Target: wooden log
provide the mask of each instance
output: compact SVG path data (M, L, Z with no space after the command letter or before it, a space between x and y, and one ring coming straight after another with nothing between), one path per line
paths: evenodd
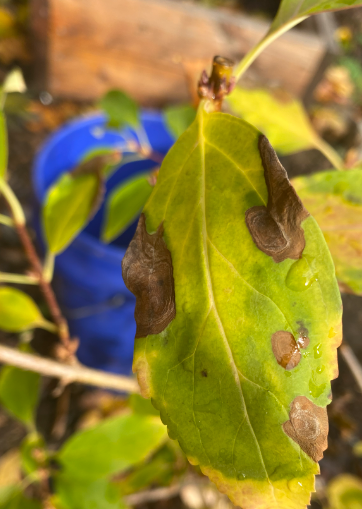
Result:
M31 0L33 30L42 70L38 70L38 85L56 96L65 96L81 99L95 99L111 88L121 88L143 104L155 106L165 103L189 100L188 80L194 82L204 68L209 70L213 56L217 54L231 58L237 62L248 50L258 42L268 29L268 23L255 20L241 14L234 14L170 0ZM316 36L293 30L275 41L256 61L248 72L248 76L265 85L278 85L301 97L325 53L324 43Z

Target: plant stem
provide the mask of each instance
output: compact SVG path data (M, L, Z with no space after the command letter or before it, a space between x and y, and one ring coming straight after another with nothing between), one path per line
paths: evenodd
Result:
M17 274L7 273L0 272L0 283L4 283L25 284L30 284L35 285L39 282L37 278L32 276L22 275Z
M46 255L43 265L43 275L45 280L49 283L51 282L53 278L54 268L55 256L53 253L49 252Z
M0 215L0 223L7 226L12 227L14 226L14 224L13 220L9 217L5 215L1 214Z
M53 333L56 334L58 333L58 329L56 325L52 322L46 320L42 320L38 325L38 327Z
M7 202L11 210L13 217L15 223L21 225L25 225L26 222L24 213L22 208L20 204L12 190L5 181L4 179L0 178L0 191L3 195Z
M362 367L353 351L349 345L343 342L339 349L341 355L350 369L355 380L361 392L362 392Z
M15 225L25 251L35 273L39 280L39 285L46 301L53 319L58 328L59 337L63 344L69 350L71 342L67 323L62 314L53 291L49 283L45 278L43 274L43 269L39 258L31 241L25 225L17 224L15 220Z
M19 351L6 346L0 345L0 362L6 364L15 366L19 368L36 372L46 376L58 378L69 384L74 382L126 392L139 393L139 388L136 380L129 377L122 376L88 368L80 364L73 365L63 364L53 360L43 358L39 356Z
M38 282L48 306L53 319L58 328L58 334L61 341L66 349L71 353L71 339L69 334L68 325L62 314L50 283L44 277L42 265L30 238L26 226L25 216L22 207L8 184L2 179L0 179L0 190L3 194L10 208L13 218L15 226L28 259L37 278Z
M235 70L235 77L237 82L245 72L264 49L276 39L288 30L302 21L309 16L304 16L292 20L288 23L282 26L277 30L273 32L268 32L261 41L248 52L240 62L237 66Z
M338 170L342 170L344 169L344 165L343 161L338 154L331 146L318 136L317 135L315 142L315 146L329 161L333 166L335 168Z

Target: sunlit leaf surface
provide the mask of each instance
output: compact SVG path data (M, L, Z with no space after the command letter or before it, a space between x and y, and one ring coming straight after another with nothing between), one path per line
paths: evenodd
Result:
M265 213L269 197L259 149L261 137L257 130L240 119L221 113L208 114L200 108L197 119L179 139L164 160L155 189L146 205L134 240L130 245L123 263L123 275L129 287L137 296L136 312L137 330L135 344L134 367L144 396L151 397L169 431L171 438L177 439L191 463L197 464L235 504L244 508L293 509L305 507L309 500L318 466L311 456L313 446L319 459L325 446L326 420L325 406L330 402L330 380L337 375L336 346L341 342L341 303L332 260L322 234L313 217L305 215L299 233L306 242L299 240L303 255L277 262L256 246L245 220L247 210ZM279 338L279 332L290 339L294 346L285 357L274 350L272 338ZM296 429L307 422L298 443L282 429L292 417ZM293 214L294 207L279 210L281 215ZM172 261L174 292L170 281L170 257ZM279 187L274 183L271 190L275 193ZM297 244L287 242L287 250ZM317 444L323 437L323 448Z
M362 294L362 169L356 169L347 171L339 171L331 170L293 179L293 184L306 207L316 220L322 230L332 255L336 270L336 275L340 284L341 290L353 293Z
M287 154L313 148L316 144L318 137L311 125L306 113L302 105L298 100L290 98L287 94L280 92L278 96L266 90L260 89L253 90L237 87L230 96L227 97L227 102L233 112L262 131L268 138L275 150L282 154Z

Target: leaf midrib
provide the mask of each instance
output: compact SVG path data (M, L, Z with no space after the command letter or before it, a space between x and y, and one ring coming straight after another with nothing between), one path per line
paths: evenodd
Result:
M199 113L199 140L201 152L201 165L202 169L201 190L202 217L203 225L203 236L202 234L204 256L205 260L207 285L209 294L209 299L215 312L215 316L226 350L228 356L230 360L230 364L232 368L235 381L236 379L241 401L244 407L245 415L256 444L260 456L260 460L268 481L272 489L274 499L276 504L275 491L274 487L269 477L260 447L253 428L251 424L239 376L239 372L223 326L216 306L210 272L209 260L207 243L208 233L207 235L206 216L206 180L205 157L205 139L203 131L203 118L204 114L202 110Z

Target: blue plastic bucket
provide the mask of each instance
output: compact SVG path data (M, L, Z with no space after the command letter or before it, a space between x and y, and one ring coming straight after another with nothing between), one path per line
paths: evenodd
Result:
M72 336L78 337L80 341L78 356L80 361L89 366L118 373L128 374L131 369L135 328L134 314L135 298L125 287L121 272L121 262L127 247L135 231L136 222L123 234L108 246L99 240L104 211L104 204L85 229L64 252L55 258L54 287L61 307L68 321ZM135 132L129 129L120 132L106 128L106 121L104 115L95 115L90 117L78 119L66 125L50 137L39 152L34 164L33 181L36 195L41 205L45 197L47 189L65 172L75 167L86 153L93 149L105 147L123 147L125 135L137 137ZM162 115L156 112L143 112L141 116L142 124L153 150L165 155L174 141L164 123ZM120 182L134 174L140 173L157 165L149 160L128 163L113 174L107 182L106 195Z

